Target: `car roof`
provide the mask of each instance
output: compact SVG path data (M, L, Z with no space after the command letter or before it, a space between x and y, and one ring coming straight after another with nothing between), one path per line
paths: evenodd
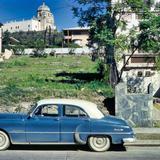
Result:
M103 113L99 110L96 104L88 101L76 99L45 99L41 100L37 102L38 106L46 104L60 104L64 105L62 104L77 106L83 109L90 117L90 118L94 118L99 119L104 117Z

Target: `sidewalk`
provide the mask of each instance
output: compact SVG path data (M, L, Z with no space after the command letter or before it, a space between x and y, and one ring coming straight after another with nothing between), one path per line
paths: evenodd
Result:
M124 143L125 146L160 146L160 140L136 140L135 142L131 143Z
M160 134L160 128L133 128L134 132L137 134L138 133L140 133L153 134L151 133L156 134Z
M160 128L133 128L134 132L136 135L136 141L132 143L126 143L123 145L128 146L160 146Z

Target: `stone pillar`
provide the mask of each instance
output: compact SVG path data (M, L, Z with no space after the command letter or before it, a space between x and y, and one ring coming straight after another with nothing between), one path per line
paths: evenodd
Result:
M122 83L119 83L115 88L115 115L117 116L121 116L121 112L123 112L123 106L121 109L121 105L122 107L125 100L126 101L127 88L126 84Z
M153 106L153 101L152 88L152 84L149 85L148 90L149 93L148 94L142 93L137 94L135 93L127 93L127 87L125 84L121 83L120 83L116 86L115 93L115 110L116 116L126 120L131 126L136 127L153 127L153 116L152 112Z

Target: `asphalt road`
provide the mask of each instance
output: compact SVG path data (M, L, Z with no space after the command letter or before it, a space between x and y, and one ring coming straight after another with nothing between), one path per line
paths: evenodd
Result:
M58 146L51 146L47 147L41 146L31 146L25 147L27 146L14 146L9 149L9 150L0 152L0 160L153 160L160 160L160 147L138 147L132 146L124 148L117 146L113 147L110 151L101 153L92 152L87 148L71 146L63 146L65 147Z

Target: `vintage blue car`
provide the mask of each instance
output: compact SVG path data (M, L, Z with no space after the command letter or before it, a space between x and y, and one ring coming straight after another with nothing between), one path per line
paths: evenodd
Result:
M55 144L77 144L84 145L88 144L90 148L94 151L105 151L109 149L112 144L122 144L125 142L133 142L135 139L133 131L129 125L123 120L112 116L105 116L98 108L94 103L89 102L81 100L61 99L49 99L45 100L42 100L36 103L27 114L12 114L0 113L0 150L4 150L8 148L12 144L42 144L46 145Z

